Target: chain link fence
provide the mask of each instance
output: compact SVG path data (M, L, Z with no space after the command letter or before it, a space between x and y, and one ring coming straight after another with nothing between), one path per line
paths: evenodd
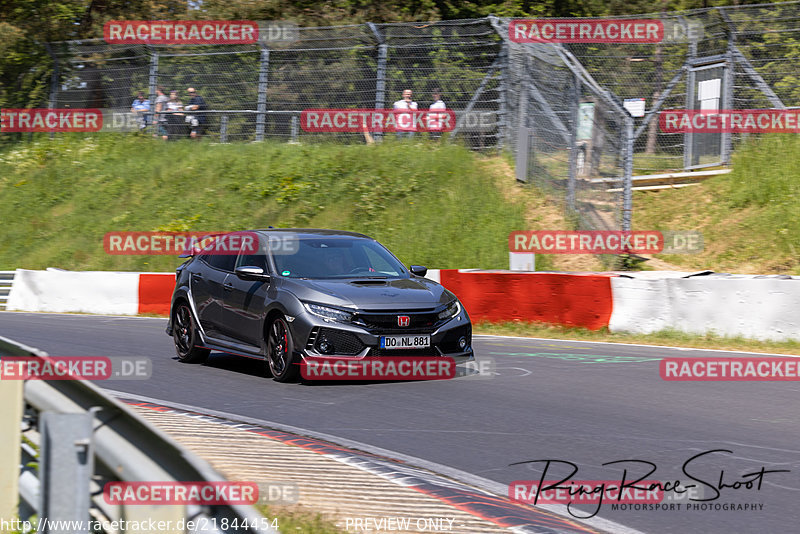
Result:
M729 163L731 151L742 135L721 133L666 133L659 130L658 111L666 109L723 109L786 108L800 105L800 81L795 64L800 56L800 1L620 17L616 19L659 19L665 27L664 39L654 44L517 44L509 38L510 19L494 17L426 23L368 24L297 29L292 40L246 45L147 45L109 44L99 39L48 44L55 66L50 107L99 108L105 111L104 130L121 131L138 129L129 107L138 90L154 100L157 85L182 92L194 86L208 103L206 135L216 141L366 142L362 133L309 133L301 128L300 113L307 108L391 108L404 89L412 89L421 110L432 104L431 91L439 87L448 108L456 111L457 123L448 138L479 150L507 150L515 157L517 180L534 182L560 198L581 229L631 229L632 175L676 169L693 169Z

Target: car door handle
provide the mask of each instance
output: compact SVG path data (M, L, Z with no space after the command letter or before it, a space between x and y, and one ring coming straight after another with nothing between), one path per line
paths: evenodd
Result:
M223 289L226 291L232 291L233 289L233 284L229 283L225 283L224 285L223 283Z
M197 279L202 280L203 278L202 274L198 273L192 273L191 275L192 279Z

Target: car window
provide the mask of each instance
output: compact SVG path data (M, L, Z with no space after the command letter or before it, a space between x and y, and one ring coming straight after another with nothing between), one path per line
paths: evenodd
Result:
M210 246L216 252L206 252L201 256L201 260L213 267L225 271L233 271L236 263L237 255L236 251L231 251L227 245L223 243L218 247ZM223 236L218 239L221 241L227 241L227 236Z
M382 246L371 240L360 238L336 238L319 238L299 239L297 249L291 254L273 254L278 275L293 278L345 278L368 277L397 277L405 275L405 268Z
M236 255L226 254L206 254L201 258L209 265L218 269L226 271L233 271L236 259Z
M369 264L375 271L380 272L392 272L393 268L389 262L383 257L378 254L377 252L370 248L365 248L364 253Z

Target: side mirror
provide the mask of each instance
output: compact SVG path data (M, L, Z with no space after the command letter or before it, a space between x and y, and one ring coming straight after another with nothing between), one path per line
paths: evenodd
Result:
M423 277L425 276L427 272L427 268L423 266L415 265L411 265L410 268L410 272L415 275Z
M265 282L269 282L271 278L268 274L265 273L263 268L252 266L241 266L235 269L235 273L238 278L244 280Z

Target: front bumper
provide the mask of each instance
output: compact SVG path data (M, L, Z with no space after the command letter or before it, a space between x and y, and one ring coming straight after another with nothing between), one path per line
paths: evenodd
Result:
M472 326L467 314L462 310L458 315L442 323L427 327L395 328L382 328L327 320L307 312L300 315L290 323L296 343L296 349L303 359L312 358L316 360L327 358L338 359L362 359L370 357L449 357L454 359L457 364L474 361L474 353L472 347ZM430 336L430 347L419 349L380 349L380 338L387 335L419 336L424 335ZM459 343L463 338L467 344L462 348Z

